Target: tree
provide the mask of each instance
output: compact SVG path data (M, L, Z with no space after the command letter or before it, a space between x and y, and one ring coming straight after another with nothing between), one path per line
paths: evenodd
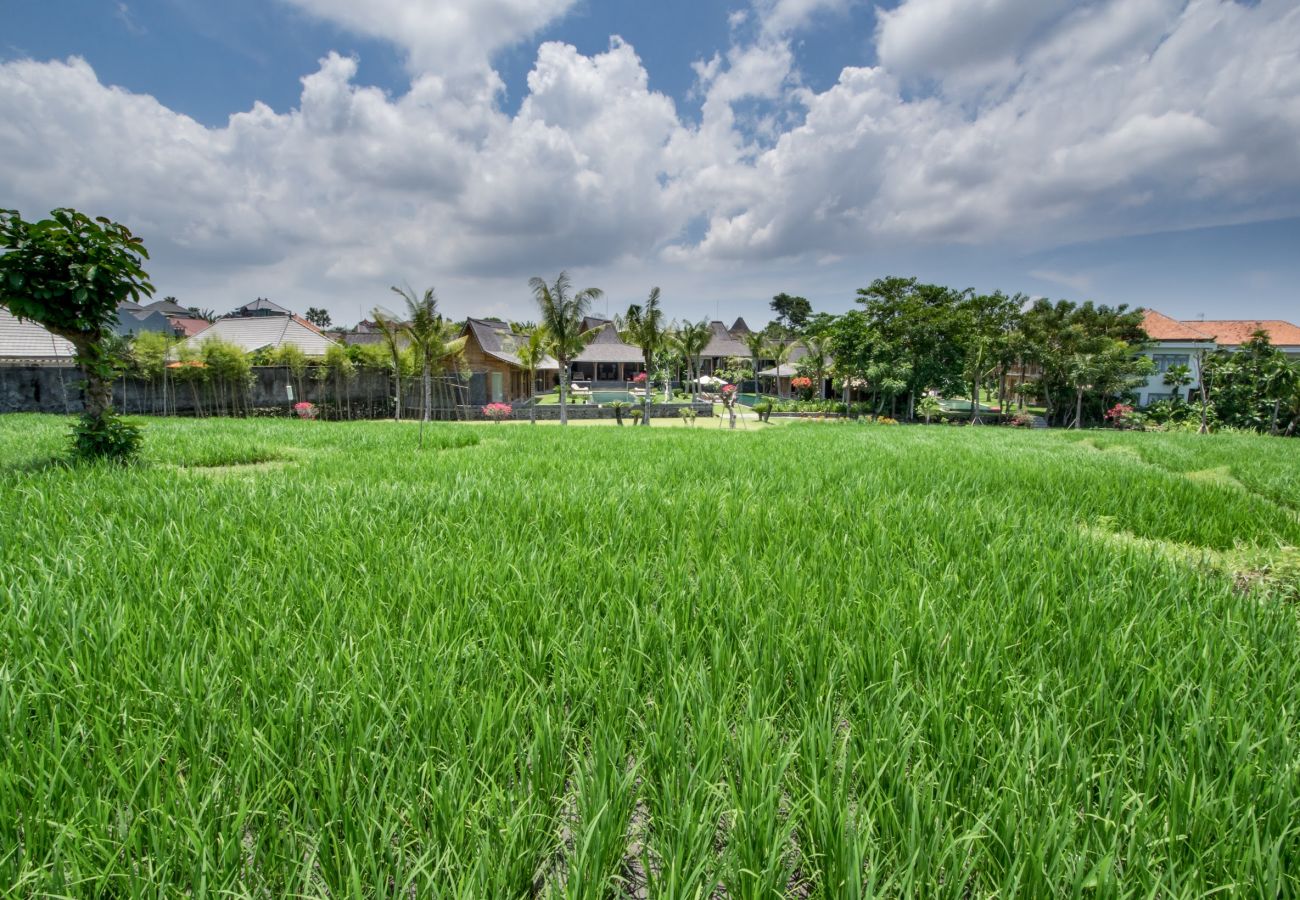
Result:
M390 357L395 380L396 392L394 414L394 421L400 421L402 409L402 354L403 326L377 307L371 311L374 321L381 334L384 346Z
M1176 364L1168 368L1163 377L1163 384L1172 388L1172 397L1175 402L1180 402L1184 399L1181 394L1181 389L1191 384L1193 380L1190 367L1185 364Z
M763 351L767 358L772 359L774 368L778 371L774 379L775 385L775 394L780 397L780 368L788 362L792 351L792 345L784 342L775 341L766 345Z
M985 295L967 294L961 310L965 318L964 353L965 359L964 372L969 381L971 404L971 423L979 421L979 393L982 385L987 378L1003 369L1007 365L1013 335L1018 323L1019 311L1025 300L1024 296L1009 297L1000 291Z
M323 329L329 328L331 324L331 318L329 313L326 309L312 306L308 308L305 315L307 321L318 328Z
M749 351L753 364L754 391L756 400L760 396L759 373L759 363L761 355L766 351L768 340L765 334L761 332L753 332L744 336L743 342Z
M83 457L129 458L138 451L139 429L118 420L112 410L113 359L106 340L115 323L118 304L154 294L142 261L149 257L142 241L125 226L103 217L93 219L73 209L53 209L49 218L34 222L25 222L17 211L0 209L0 301L16 318L34 321L73 344L76 362L85 376L85 412L75 433L74 452Z
M200 319L209 323L215 323L218 317L214 310L207 308L203 308L191 306L186 308L193 318ZM175 302L175 297L164 298L164 300Z
M604 295L598 288L587 288L574 293L568 273L563 270L551 285L539 277L532 277L529 284L539 308L542 324L549 336L548 349L559 363L560 397L560 424L567 424L567 392L570 363L595 337L597 329L582 331L582 323L593 302Z
M647 376L643 401L644 412L641 425L650 426L651 387L651 380L653 376L655 357L664 347L666 336L663 311L660 306L660 288L653 286L644 305L631 305L627 312L629 340L641 348Z
M1295 375L1284 354L1272 345L1267 332L1258 331L1235 351L1220 350L1210 355L1203 364L1202 380L1209 383L1210 398L1221 423L1234 427L1276 433L1282 406L1287 401Z
M770 307L784 326L793 331L799 331L805 328L812 314L812 307L810 302L803 297L781 293L773 296Z
M806 352L797 365L800 374L811 376L816 384L817 395L818 399L826 400L825 391L825 383L829 357L824 338L809 336L802 340Z
M433 287L427 288L419 299L411 288L391 287L393 291L403 297L407 304L408 320L403 327L403 331L410 341L420 361L423 381L423 397L419 447L423 446L424 425L431 420L432 404L432 382L435 369L440 370L446 362L463 351L467 338L451 339L450 326L438 311L438 300Z
M548 354L549 335L544 327L536 326L522 340L518 340L515 349L516 356L527 373L528 377L530 404L530 421L536 425L536 406L535 391L536 373Z
M687 363L687 377L692 381L693 389L692 397L697 403L699 399L699 384L702 352L707 348L712 336L708 320L702 320L694 324L687 322L678 330L675 337L676 343Z

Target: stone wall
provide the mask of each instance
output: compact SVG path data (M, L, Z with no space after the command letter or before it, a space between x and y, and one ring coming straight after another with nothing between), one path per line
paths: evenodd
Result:
M678 418L682 408L693 408L700 418L713 417L713 405L703 401L699 403L689 403L651 404L650 411L650 418ZM616 419L615 411L611 407L591 404L568 405L568 418L572 420ZM558 420L560 416L560 407L556 404L539 405L536 410L536 417L538 421ZM531 417L528 405L514 405L512 409L512 418L521 421L529 421ZM483 419L480 407L474 407L469 418ZM624 421L629 424L633 423L629 411L624 411Z

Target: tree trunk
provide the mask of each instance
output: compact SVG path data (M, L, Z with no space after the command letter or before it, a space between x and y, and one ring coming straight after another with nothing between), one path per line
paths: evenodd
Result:
M402 382L400 368L400 360L396 363L394 371L396 383L396 387L394 417L394 421L400 421L402 409Z
M569 373L568 370L568 362L562 359L560 362L560 371L559 375L560 383L560 421L561 425L567 425L567 394Z
M1079 388L1076 392L1076 418L1074 424L1074 428L1077 430L1081 429L1082 415L1082 407L1083 389Z
M1200 387L1201 403L1201 413L1199 433L1204 434L1208 433L1208 396L1203 374L1202 374Z
M536 425L536 408L537 404L536 389L536 376L535 371L530 371L528 374L529 379L527 392L530 405L530 418L531 424Z
M1270 430L1270 436L1277 436L1278 426L1278 420L1280 411L1281 399L1275 399Z
M644 384L643 411L642 420L640 424L646 427L650 426L650 410L654 388L652 382L653 357L646 356L645 359L645 368L646 378Z

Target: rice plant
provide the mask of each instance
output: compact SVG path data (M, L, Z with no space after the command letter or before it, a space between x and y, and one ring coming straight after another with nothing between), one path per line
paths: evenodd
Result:
M416 453L414 422L151 421L141 465L62 467L66 420L6 415L0 434L0 896L662 897L1293 896L1300 892L1300 644L1294 554L1300 543L1300 467L1289 443L1260 437L807 425L750 430L504 428L433 423Z

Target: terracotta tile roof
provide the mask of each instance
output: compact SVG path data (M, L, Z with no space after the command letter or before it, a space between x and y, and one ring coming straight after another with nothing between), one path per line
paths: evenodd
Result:
M1207 320L1183 323L1211 335L1221 344L1228 346L1238 346L1247 342L1256 331L1266 331L1273 345L1285 347L1300 346L1300 327L1283 320Z
M198 318L191 318L173 317L170 321L174 330L186 337L191 337L208 328L211 323L204 319Z
M1200 330L1190 324L1177 321L1154 310L1144 310L1143 329L1152 341L1214 341L1213 335Z

